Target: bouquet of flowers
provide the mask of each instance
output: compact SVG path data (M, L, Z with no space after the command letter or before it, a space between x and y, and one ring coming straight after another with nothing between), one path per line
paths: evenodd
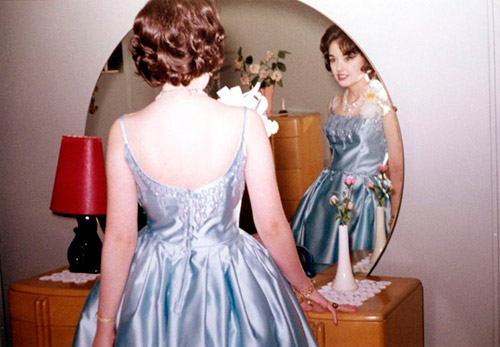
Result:
M346 223L351 221L350 212L354 209L354 205L352 201L352 187L356 181L354 177L346 176L344 179L344 183L347 187L347 191L342 191L342 205L339 199L336 195L332 195L330 199L330 204L336 207L339 213L336 219L339 219L341 225L345 225Z
M371 189L375 195L377 199L380 206L384 206L386 202L390 197L391 192L392 188L386 175L388 168L388 164L381 164L377 166L377 170L379 174L375 176L376 183L369 181L367 185L369 189Z
M283 86L283 73L286 72L286 66L283 62L287 54L291 54L290 52L283 50L279 50L277 55L269 51L268 50L263 60L258 63L256 63L251 55L249 55L244 59L241 46L238 51L238 58L234 61L235 71L240 73L240 83L243 85L250 85L255 86L257 82L261 81L261 89L276 84L281 87Z

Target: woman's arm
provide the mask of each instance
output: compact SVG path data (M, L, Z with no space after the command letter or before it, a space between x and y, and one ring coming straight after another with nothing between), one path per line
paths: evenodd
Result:
M137 194L135 180L124 158L124 144L119 122L117 120L111 128L107 147L106 162L107 186L108 193L107 206L107 222L103 245L101 267L101 274L98 312L100 317L114 319L117 313L137 241ZM103 322L98 320L97 331L93 346L113 346L114 336L114 322Z
M290 227L283 210L277 185L273 158L268 138L262 122L259 115L254 112L249 112L245 138L247 151L246 180L250 198L254 220L258 233L267 249L288 281L300 292L307 292L310 286L310 282L303 270L298 257L295 244ZM308 298L324 310L331 311L334 322L336 322L336 311L327 300L315 289ZM345 311L352 311L352 308L342 306L338 309Z
M403 184L404 168L403 150L399 126L396 114L391 110L384 118L384 130L387 143L389 158L388 162L390 178L392 183L391 204L391 217L390 226L392 227L397 213L399 209Z

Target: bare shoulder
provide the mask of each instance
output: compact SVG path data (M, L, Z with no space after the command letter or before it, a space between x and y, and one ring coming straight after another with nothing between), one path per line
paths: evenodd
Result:
M328 112L333 112L339 114L341 109L342 97L342 93L338 93L340 94L335 95L331 101L330 102L328 108Z

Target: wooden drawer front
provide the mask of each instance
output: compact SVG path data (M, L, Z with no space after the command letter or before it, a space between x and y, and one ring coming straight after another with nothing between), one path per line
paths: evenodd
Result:
M369 322L365 321L339 321L339 325L335 326L331 320L310 320L310 325L319 347L364 347L368 346L373 347L385 347L384 330L384 323L380 321Z
M277 138L290 137L295 137L299 136L300 132L300 118L292 117L271 117L272 120L276 120L279 124L279 130L273 137Z
M282 200L299 200L303 193L302 188L302 183L301 172L297 169L292 170L277 170L277 181L280 194Z
M292 137L288 138L278 138L274 140L274 157L276 169L298 169L301 167L300 152L300 139L296 137Z
M86 300L86 297L43 296L39 295L22 293L14 291L9 291L9 297L11 318L14 319L27 322L33 322L38 325L42 323L46 325L69 326L76 326L80 317L81 311Z

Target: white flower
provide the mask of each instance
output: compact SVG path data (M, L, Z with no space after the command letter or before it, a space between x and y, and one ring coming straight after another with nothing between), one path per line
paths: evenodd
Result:
M389 104L388 97L387 93L381 82L373 78L369 83L366 91L364 94L364 102L360 109L360 113L363 117L368 118L373 118L378 119L387 114L391 109Z
M260 65L256 63L254 63L249 66L249 70L251 74L258 74L260 69Z
M282 78L282 73L280 71L276 70L277 71L273 71L271 75L271 79L277 82L279 82Z
M261 79L265 79L270 76L270 71L266 69L265 70L261 70L259 74L259 78Z
M270 60L274 55L274 53L269 51L268 51L267 50L265 58L266 62Z

